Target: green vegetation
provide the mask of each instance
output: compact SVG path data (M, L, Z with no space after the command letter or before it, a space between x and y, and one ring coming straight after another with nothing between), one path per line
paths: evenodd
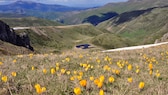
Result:
M164 45L145 49L129 51L120 51L108 53L98 52L91 52L87 50L73 51L66 51L60 54L51 54L53 53L45 54L31 54L27 55L5 56L1 56L0 59L0 95L8 95L6 94L15 95L60 95L58 94L65 95L98 95L100 92L105 94L99 94L102 95L116 95L120 94L129 95L143 95L147 94L154 95L160 94L165 95L167 94L168 84L168 57L167 59L168 54L167 49L168 45Z
M106 49L112 49L122 47L130 46L131 45L129 40L123 39L123 38L111 33L106 33L99 35L95 37L92 39L92 43L98 46L100 46Z
M99 8L92 9L80 12L80 13L69 16L64 18L65 23L72 24L82 23L83 20L88 17L91 16L95 15L102 16L102 13L116 12L120 14L121 13L129 11L137 10L141 9L145 9L153 7L160 6L168 5L168 1L166 0L143 0L139 1L135 0L131 0L127 2L117 3L111 3Z
M114 25L114 19L111 19L100 24L97 27L101 29L103 28L115 34L119 35L123 38L129 39L135 45L145 44L154 43L156 39L160 39L163 35L167 33L167 28L166 30L168 19L168 15L167 7L163 8L157 8L153 10L149 13L147 13L131 20L131 21L126 22L118 25Z
M54 26L63 25L60 23L48 20L38 18L32 17L22 17L20 18L0 18L0 20L4 21L6 23L11 27L22 27L37 26Z
M49 52L60 51L68 49L72 49L76 46L75 45L86 43L91 43L90 40L94 37L103 33L103 32L97 29L93 26L89 24L82 24L84 25L80 25L64 26L56 26L32 27L31 29L19 30L15 31L18 33L20 32L24 32L28 33L29 36L33 47L34 47L37 52Z

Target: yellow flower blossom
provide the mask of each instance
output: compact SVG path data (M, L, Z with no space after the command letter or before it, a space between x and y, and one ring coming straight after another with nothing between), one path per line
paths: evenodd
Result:
M46 92L46 88L44 87L41 88L42 92Z
M113 83L115 81L114 77L110 76L112 77L108 77L110 78L108 79L110 83Z
M105 75L101 75L99 78L100 83L101 82L104 82L105 77L103 76Z
M40 84L35 84L35 86L34 86L36 90L36 93L40 94L46 91L46 88L44 87L41 88Z
M150 63L148 65L149 70L153 70L153 65L154 64Z
M136 69L136 73L138 74L140 70L138 69Z
M33 65L31 69L34 70L35 69Z
M16 72L12 72L11 75L14 77L16 77L17 73Z
M0 65L3 65L3 62L0 62Z
M61 69L61 74L63 74L67 71L65 69Z
M104 95L104 91L102 89L99 91L99 95Z
M81 80L80 83L81 86L86 87L87 83L87 81L85 80Z
M115 70L115 74L118 75L120 74L120 71L119 70Z
M12 62L15 63L17 62L15 58Z
M103 84L104 83L99 81L97 85L98 88L102 88Z
M130 83L134 82L133 81L132 77L131 77L126 80Z
M152 69L151 71L150 69L149 74L152 75L153 73Z
M74 91L75 95L80 95L81 94L81 90L80 87L76 87L75 89L74 87Z
M132 69L132 65L130 63L127 68L130 72Z
M91 76L90 79L92 82L94 79L94 77Z
M139 89L143 89L145 85L145 83L144 82L140 82L139 85Z
M7 82L8 78L7 76L4 76L0 79L4 82Z
M67 71L66 74L69 75L70 75L70 71Z
M51 74L55 74L55 69L53 68L50 70Z
M43 69L43 73L46 74L47 72L47 70L45 69Z
M72 81L76 79L74 77L70 77L71 82Z
M70 62L70 58L68 57L64 59L68 62Z

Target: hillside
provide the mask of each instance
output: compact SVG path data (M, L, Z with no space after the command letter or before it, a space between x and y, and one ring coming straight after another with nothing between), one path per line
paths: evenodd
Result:
M27 54L32 53L32 51L23 47L18 46L5 42L4 42L0 40L0 53L1 57L3 55L14 55L23 54Z
M63 24L56 22L48 20L38 18L32 17L21 17L15 18L11 17L13 18L2 17L1 19L0 17L0 20L4 21L6 23L11 27L22 27L37 26L54 26L63 25Z
M1 56L0 61L1 82L0 91L0 95L36 95L40 94L45 95L60 95L58 94L67 95L73 95L77 94L86 95L98 95L99 93L103 93L106 95L122 95L120 94L129 95L164 95L168 93L167 88L168 90L168 63L167 65L168 59L168 53L167 51L168 45L160 45L162 46L152 47L152 48L129 51L120 51L108 53L98 52L91 52L87 50L83 51L66 51L60 54L47 53L43 54L33 54L10 56Z
M103 17L103 14L113 12L118 12L116 13L120 14L124 12L136 10L140 10L149 8L154 7L163 6L168 5L168 1L166 0L130 0L126 2L116 3L110 3L101 7L93 9L91 9L84 11L80 12L77 14L73 15L69 17L65 17L64 20L65 23L72 24L82 23L84 20L85 19L92 16L97 15L95 16Z
M20 30L15 31L18 33L23 32L28 33L28 34L30 37L31 42L33 47L34 47L35 51L40 52L58 52L62 50L72 49L76 46L75 45L86 43L90 43L90 40L94 37L98 35L103 33L103 32L97 29L91 25L89 24L84 24L82 25L61 26L52 26L34 27L30 27L30 29Z
M147 9L150 10L138 15L137 14L137 12L141 12L140 11L136 11L126 12L122 14L121 14L115 18L113 18L104 22L100 23L97 27L101 29L104 28L109 31L116 34L122 36L120 37L126 38L132 41L134 45L144 44L153 43L157 40L155 39L160 39L163 35L167 33L168 21L168 7L159 7L161 8ZM133 15L135 12L136 14L136 15ZM168 38L164 38L166 39ZM167 40L163 40L165 41Z

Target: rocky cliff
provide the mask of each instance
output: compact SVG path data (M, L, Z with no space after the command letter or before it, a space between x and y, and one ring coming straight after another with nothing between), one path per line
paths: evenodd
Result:
M33 47L30 45L30 41L29 36L25 33L16 34L13 29L10 28L9 25L8 25L2 21L0 21L0 40L7 42L8 42L15 45L24 47L30 49L32 51L34 51Z

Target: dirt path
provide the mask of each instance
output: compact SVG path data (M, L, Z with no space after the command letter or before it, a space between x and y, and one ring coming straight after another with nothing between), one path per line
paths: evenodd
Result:
M144 45L136 46L128 47L120 48L107 50L101 51L104 52L110 52L117 51L130 50L134 50L139 49L152 47L161 45L166 44L168 44L168 42L163 42L161 43L154 44Z

